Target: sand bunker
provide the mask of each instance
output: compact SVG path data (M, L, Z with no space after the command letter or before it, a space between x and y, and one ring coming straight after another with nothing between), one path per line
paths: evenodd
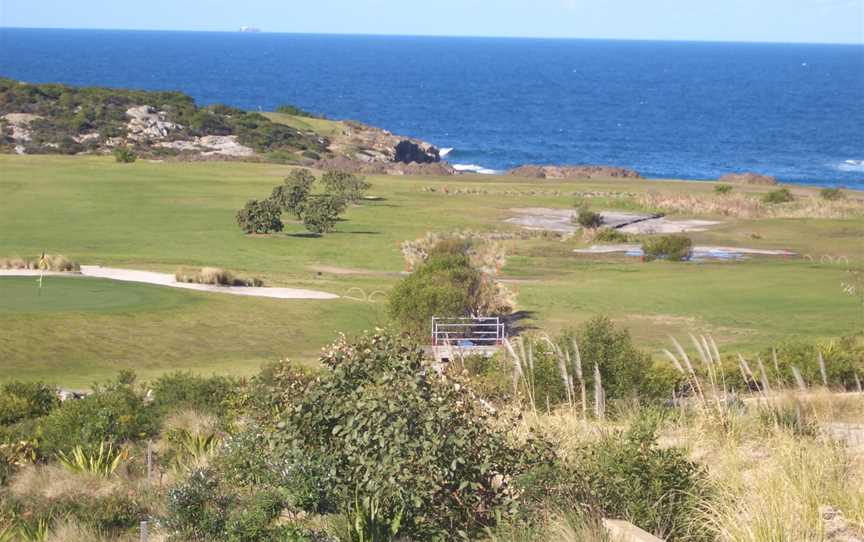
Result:
M600 213L604 226L635 234L646 234L659 233L664 234L705 231L709 227L720 224L722 222L703 220L674 220L655 214L646 214L604 211ZM571 221L577 214L575 210L567 209L535 208L516 208L510 210L517 215L504 221L518 225L530 230L545 230L566 233L574 233L581 228Z
M177 282L173 274L95 266L81 266L81 273L70 273L44 272L45 276L79 276L102 278L120 281L141 283L192 290L246 296L280 299L313 299L318 300L335 299L339 296L325 292L312 290L287 288L249 287L220 286L216 285L185 283ZM38 276L42 273L37 270L16 270L0 270L0 276Z

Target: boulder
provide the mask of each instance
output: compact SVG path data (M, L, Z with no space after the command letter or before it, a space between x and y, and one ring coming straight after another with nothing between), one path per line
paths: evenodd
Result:
M751 172L744 172L742 173L732 173L724 175L718 179L720 182L734 184L767 185L775 185L779 183L775 177Z
M530 178L565 179L591 179L614 178L625 178L642 179L641 175L636 171L620 167L589 165L572 165L554 166L524 165L508 171L508 175Z
M440 153L438 149L431 145L406 139L402 139L395 147L394 161L407 164L414 163L422 164L427 163L440 162Z

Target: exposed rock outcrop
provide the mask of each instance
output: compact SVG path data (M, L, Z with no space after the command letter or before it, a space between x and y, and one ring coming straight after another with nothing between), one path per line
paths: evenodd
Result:
M724 175L718 180L723 183L738 184L765 185L775 185L779 183L775 177L751 172L745 172L741 173L732 173Z
M440 152L436 147L428 143L418 140L395 135L388 131L351 121L342 122L342 133L331 136L331 142L329 149L334 155L342 156L354 161L372 163L405 163L430 164L440 162Z
M580 165L549 166L531 165L524 165L508 171L509 175L521 177L544 179L588 179L611 178L628 178L641 179L642 177L638 172L624 168L608 166Z
M181 151L197 153L204 157L213 156L238 157L250 157L255 155L255 151L251 148L241 145L238 141L237 136L218 136L213 135L209 136L197 137L191 140L184 140L165 142L161 142L155 145L157 147L170 148Z
M142 105L127 109L126 116L130 119L127 125L127 138L132 141L151 140L159 140L167 138L174 132L183 128L182 125L171 122L167 120L167 113L159 111L152 107L147 105Z
M42 118L41 116L27 113L8 113L2 117L8 126L12 140L15 144L14 149L17 154L25 154L25 149L24 144L32 140L29 124L34 121Z

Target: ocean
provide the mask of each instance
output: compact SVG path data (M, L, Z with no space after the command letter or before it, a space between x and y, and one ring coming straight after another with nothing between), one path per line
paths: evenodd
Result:
M184 91L203 104L223 103L252 110L272 110L280 104L291 104L338 119L353 119L429 141L448 151L446 159L461 169L483 172L501 171L522 164L605 164L632 168L651 178L715 179L728 171L757 171L790 182L864 189L864 45L821 45L468 38L80 30L0 29L0 75L25 81Z

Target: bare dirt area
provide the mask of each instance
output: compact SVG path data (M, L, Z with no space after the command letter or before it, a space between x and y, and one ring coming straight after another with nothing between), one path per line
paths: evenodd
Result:
M341 276L399 276L403 274L400 272L396 272L378 271L355 268L349 268L326 265L313 265L308 268L319 273L336 275Z
M77 276L100 278L128 282L142 283L175 288L217 293L278 299L313 299L320 300L335 299L339 296L325 292L312 290L287 288L221 286L215 285L177 282L173 274L135 270L82 265L80 273L45 272L44 276ZM15 269L13 270L0 270L0 276L27 276L34 277L44 275L40 270Z
M700 232L721 223L717 221L699 220L674 220L656 214L617 212L605 211L600 213L604 226L635 234ZM515 208L509 210L517 216L506 219L506 223L519 225L528 230L544 230L565 233L574 233L581 228L572 222L577 213L574 209L533 208Z

